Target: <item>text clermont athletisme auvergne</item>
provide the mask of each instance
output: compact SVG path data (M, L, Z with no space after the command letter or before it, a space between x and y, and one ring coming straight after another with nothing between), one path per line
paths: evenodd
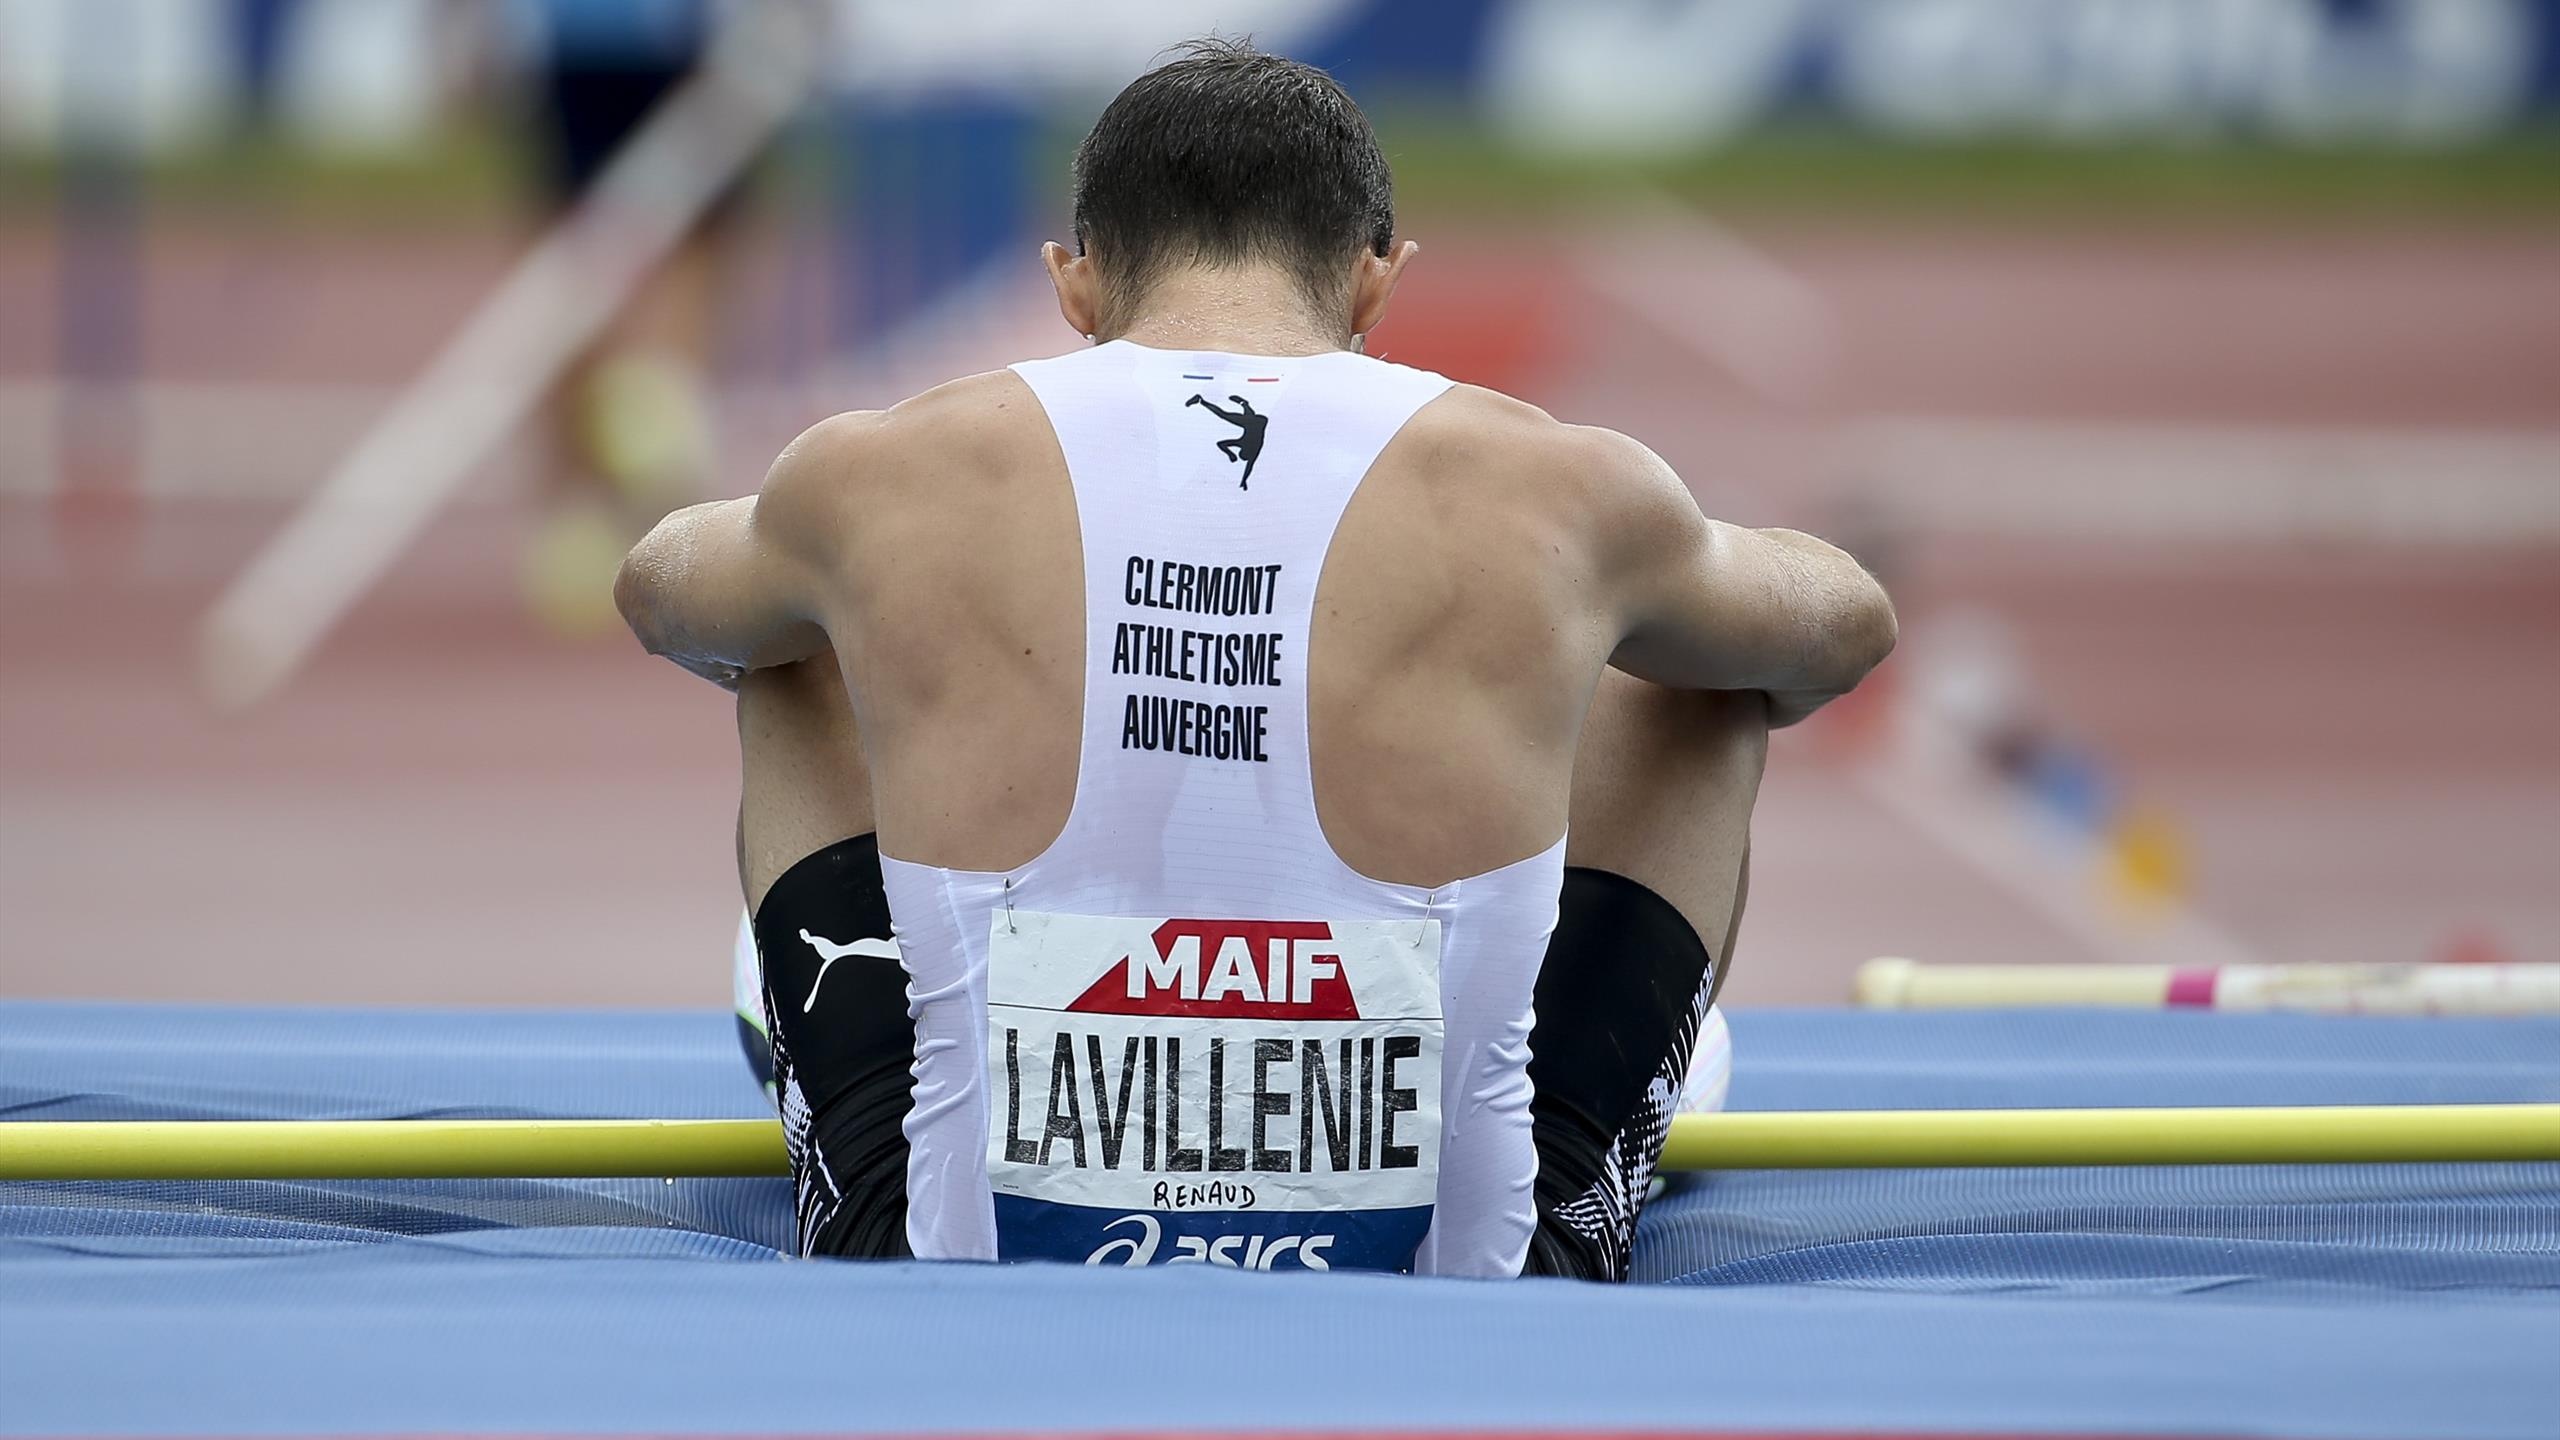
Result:
M1279 685L1285 635L1277 631L1203 629L1148 617L1116 622L1111 674L1225 688ZM1214 760L1267 761L1268 706L1202 701L1178 695L1133 691L1124 700L1122 749L1158 751ZM1123 600L1133 610L1216 617L1252 617L1273 613L1282 565L1205 565L1134 555L1126 563Z

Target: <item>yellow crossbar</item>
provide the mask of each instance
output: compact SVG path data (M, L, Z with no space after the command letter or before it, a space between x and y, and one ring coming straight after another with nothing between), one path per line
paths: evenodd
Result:
M0 1122L0 1180L428 1179L780 1176L789 1173L779 1125L772 1120L443 1120L313 1121Z
M2531 1161L2560 1161L2560 1104L1726 1113L1677 1117L1662 1158L1665 1170ZM778 1126L770 1120L455 1120L443 1121L0 1122L0 1180L435 1179L756 1176L787 1173Z
M2509 1161L2560 1161L2560 1104L2494 1104L2288 1107L2041 1109L1828 1112L1750 1112L1678 1117L1664 1152L1663 1169L1883 1168Z

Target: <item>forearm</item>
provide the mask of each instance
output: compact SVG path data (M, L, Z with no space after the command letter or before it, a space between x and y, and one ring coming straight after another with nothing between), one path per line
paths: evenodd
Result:
M1893 647L1896 624L1890 601L1854 558L1815 537L1790 530L1750 530L1701 519L1644 587L1635 622L1612 659L1622 670L1675 688L1764 693L1770 700L1772 726L1792 725L1855 686Z
M794 662L826 649L824 629L784 605L771 571L778 568L758 553L751 531L755 499L744 499L693 506L667 516L629 553L616 579L615 594L618 609L645 650L729 689L745 671Z
M1853 556L1813 536L1789 529L1747 529L1705 517L1689 489L1650 451L1610 432L1584 432L1592 448L1587 463L1622 467L1621 507L1607 516L1601 572L1617 585L1622 632L1612 663L1633 674L1674 688L1763 693L1769 697L1772 725L1792 724L1852 688L1892 649L1897 621L1882 589Z
M1783 557L1790 576L1786 609L1793 618L1796 642L1789 663L1762 689L1769 695L1773 728L1797 723L1831 701L1848 693L1888 656L1898 640L1898 619L1887 593L1854 557L1817 537L1788 529L1764 529L1755 533Z
M695 634L683 604L699 531L739 501L690 506L664 516L627 555L616 577L614 595L618 610L646 652L694 668L691 662L715 659L703 637Z

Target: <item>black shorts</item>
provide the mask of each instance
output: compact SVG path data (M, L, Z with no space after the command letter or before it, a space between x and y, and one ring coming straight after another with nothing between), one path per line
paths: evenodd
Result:
M544 177L557 201L566 204L580 196L620 148L691 70L687 62L665 64L597 65L552 65L541 76L539 119L544 141Z
M1531 1060L1538 1222L1523 1273L1622 1281L1627 1273L1634 1229L1713 990L1715 965L1699 935L1669 902L1638 882L1603 870L1566 868L1557 923L1537 984ZM888 940L892 934L875 836L842 841L800 861L778 880L753 916L770 1040L770 1063L794 1170L799 1243L804 1254L860 1258L906 1257L906 1118L911 1104L914 1039L903 968L894 958L841 953L859 939ZM821 986L834 996L826 1026L807 1025L803 1002ZM763 1039L741 1027L755 1061ZM812 936L839 958L825 961Z
M563 210L576 202L656 110L694 72L688 60L659 64L640 62L622 65L557 65L543 74L537 120L543 143L541 178L551 209ZM752 178L744 173L727 183L704 209L698 228L717 229L739 213Z

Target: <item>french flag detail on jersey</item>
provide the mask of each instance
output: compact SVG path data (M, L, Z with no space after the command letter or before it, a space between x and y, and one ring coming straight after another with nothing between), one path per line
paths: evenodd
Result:
M1138 919L1016 912L991 916L987 1000L988 1163L1000 1258L1133 1265L1198 1262L1252 1269L1408 1269L1432 1218L1439 1166L1442 1018L1438 920L1341 922Z

